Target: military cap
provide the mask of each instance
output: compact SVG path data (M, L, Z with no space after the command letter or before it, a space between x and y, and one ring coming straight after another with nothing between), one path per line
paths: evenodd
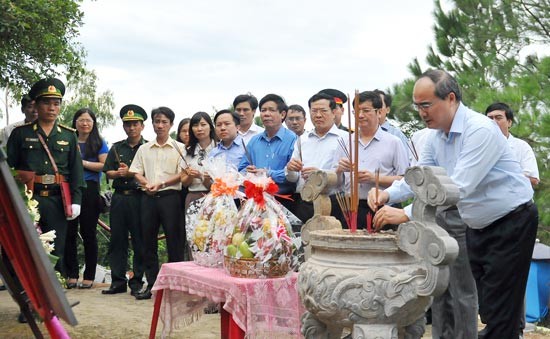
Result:
M32 99L35 100L42 97L47 98L57 98L61 99L65 92L65 86L62 81L56 78L45 78L47 79L42 79L35 83L31 88L29 94Z
M141 107L137 105L132 104L128 104L121 108L120 112L120 116L123 122L124 121L145 121L147 118L147 114L145 110Z
M334 100L336 103L341 105L347 102L347 96L342 92L338 90L334 89L325 89L318 92L321 93L326 94L334 98Z

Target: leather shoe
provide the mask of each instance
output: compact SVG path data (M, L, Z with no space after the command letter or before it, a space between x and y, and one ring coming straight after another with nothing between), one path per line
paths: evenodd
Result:
M138 300L142 300L151 299L152 295L151 291L150 289L146 289L145 291L136 295L135 298Z
M72 283L67 282L66 285L66 289L72 289L77 288L77 284L76 282Z
M28 322L25 316L21 311L18 317L18 322L21 323L26 323Z
M82 283L81 282L78 286L79 289L91 289L93 285L93 282L92 282L88 284Z
M132 289L130 293L132 297L133 296L135 297L140 294L140 290L134 289Z
M7 289L5 285L0 285L0 291L3 291Z
M112 287L112 285L109 289L100 291L102 294L109 295L121 293L126 293L127 291L127 290L126 286Z

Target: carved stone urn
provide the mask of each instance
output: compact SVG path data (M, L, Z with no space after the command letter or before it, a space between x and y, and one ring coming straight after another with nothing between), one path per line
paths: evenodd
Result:
M384 232L372 234L359 230L353 234L346 230L335 228L331 225L324 231L320 225L312 225L313 230L307 231L307 222L302 232L307 234L310 257L300 268L298 286L299 295L307 311L302 318L302 334L307 338L341 338L343 328L352 328L352 338L420 338L424 331L423 320L424 313L431 303L432 297L445 291L449 279L448 265L458 256L458 246L455 240L435 223L436 206L453 205L458 201L459 194L458 189L446 175L444 169L437 167L412 167L406 171L405 179L416 195L413 205L413 221L401 224L396 232Z

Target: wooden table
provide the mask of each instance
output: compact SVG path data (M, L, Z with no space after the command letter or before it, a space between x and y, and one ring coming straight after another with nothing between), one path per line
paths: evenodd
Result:
M304 309L298 296L296 284L298 273L292 273L283 278L265 279L254 279L236 278L229 276L222 268L211 268L199 266L191 262L165 263L161 268L152 290L155 298L154 310L149 337L154 339L159 316L164 325L162 334L163 338L178 324L189 324L198 319L209 302L221 303L221 337L230 339L247 337L252 338L259 337L302 338L300 331L301 322L300 318L303 313Z

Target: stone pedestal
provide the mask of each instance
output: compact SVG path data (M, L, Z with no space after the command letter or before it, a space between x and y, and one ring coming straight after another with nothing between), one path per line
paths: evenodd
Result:
M420 338L424 328L417 323L431 303L432 296L442 293L447 287L449 275L447 264L453 261L459 252L456 241L434 222L435 210L432 205L453 204L458 198L458 190L439 168L415 167L408 170L406 176L407 182L411 181L411 187L417 194L414 211L424 213L413 221L401 224L396 232L385 232L372 234L359 230L353 235L348 230L332 229L309 231L308 238L311 256L300 268L298 288L301 299L307 310L302 319L302 334L307 338L340 338L344 327L353 328L353 338Z

